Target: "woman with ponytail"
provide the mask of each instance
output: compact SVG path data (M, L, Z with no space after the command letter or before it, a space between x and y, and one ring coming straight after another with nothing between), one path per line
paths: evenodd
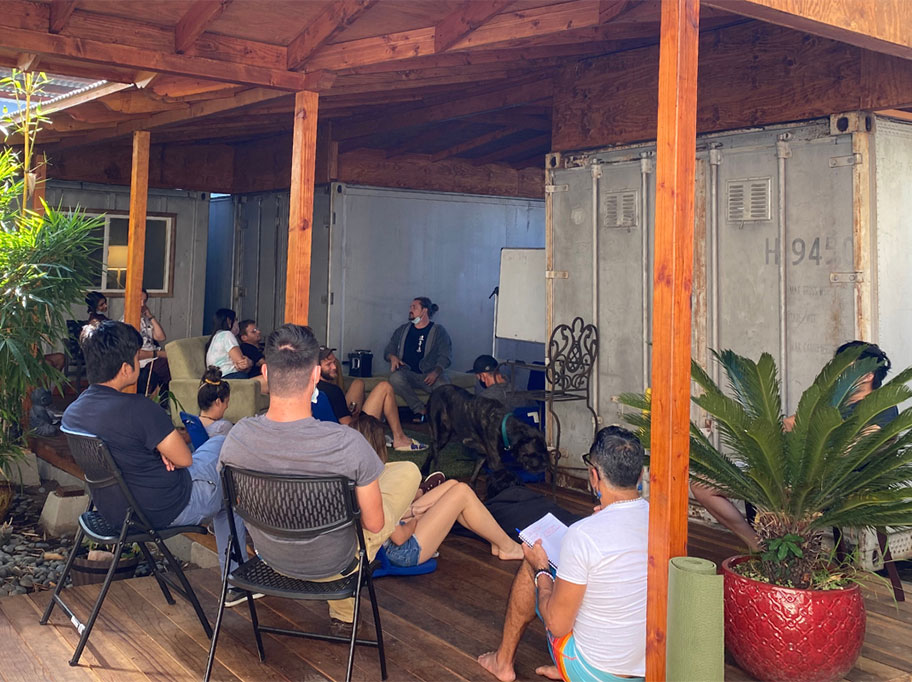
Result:
M214 366L209 366L201 379L197 399L200 412L200 418L207 433L211 437L218 435L226 435L233 425L230 421L223 418L228 406L230 397L230 386L228 381L222 378L221 370Z

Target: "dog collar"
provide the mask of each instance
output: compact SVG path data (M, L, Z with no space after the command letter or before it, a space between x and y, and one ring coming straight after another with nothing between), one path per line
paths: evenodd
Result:
M512 448L510 444L506 426L508 420L512 415L509 413L503 417L501 424L501 432L503 445L505 450L508 451Z

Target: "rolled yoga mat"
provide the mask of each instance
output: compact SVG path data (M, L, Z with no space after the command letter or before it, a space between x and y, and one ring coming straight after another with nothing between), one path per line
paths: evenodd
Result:
M694 557L674 557L669 562L667 629L666 678L668 682L722 682L724 678L724 621L723 576L716 574L717 568L714 562Z

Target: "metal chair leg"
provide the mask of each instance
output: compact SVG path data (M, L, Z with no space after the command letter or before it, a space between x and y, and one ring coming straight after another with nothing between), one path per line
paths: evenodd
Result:
M60 601L60 594L71 569L85 534L82 528L79 527L72 547L63 571L56 586L51 599L43 615L38 622L43 625L47 624L49 618L55 605Z
M225 608L225 601L228 588L227 569L223 577L218 610L215 624L215 628L211 636L211 642L207 665L204 677L204 682L209 682L214 663L218 639L223 615ZM226 555L230 552L230 545L226 553ZM226 556L226 565L228 565Z
M381 680L387 680L387 672L385 654L379 610L372 578L369 571L365 575L365 579L367 583L373 615L375 626L377 644L381 670Z
M175 601L169 590L166 582L160 574L153 556L144 542L138 543L144 557L150 567L150 571L156 580L163 595L166 601L170 605L174 605Z
M186 577L180 565L165 544L162 539L157 537L155 541L170 570L177 578L180 583L184 593L183 596L191 603L204 630L207 636L212 638L212 629L206 616L192 587Z
M261 662L265 660L265 653L258 620L255 602L251 594L248 591L247 596L247 602L250 613L252 626L254 631L257 647L259 659Z
M361 576L359 576L354 597L354 613L353 617L352 630L345 682L350 682L353 668L354 656L359 622L360 606L360 597L362 581ZM359 567L359 571L365 570L364 560L363 556Z

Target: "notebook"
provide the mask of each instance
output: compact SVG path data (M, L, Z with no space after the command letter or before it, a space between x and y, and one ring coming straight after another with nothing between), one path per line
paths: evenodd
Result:
M548 556L550 565L556 570L562 541L568 527L550 512L518 533L520 540L529 545L533 545L538 540L542 540L542 546Z

